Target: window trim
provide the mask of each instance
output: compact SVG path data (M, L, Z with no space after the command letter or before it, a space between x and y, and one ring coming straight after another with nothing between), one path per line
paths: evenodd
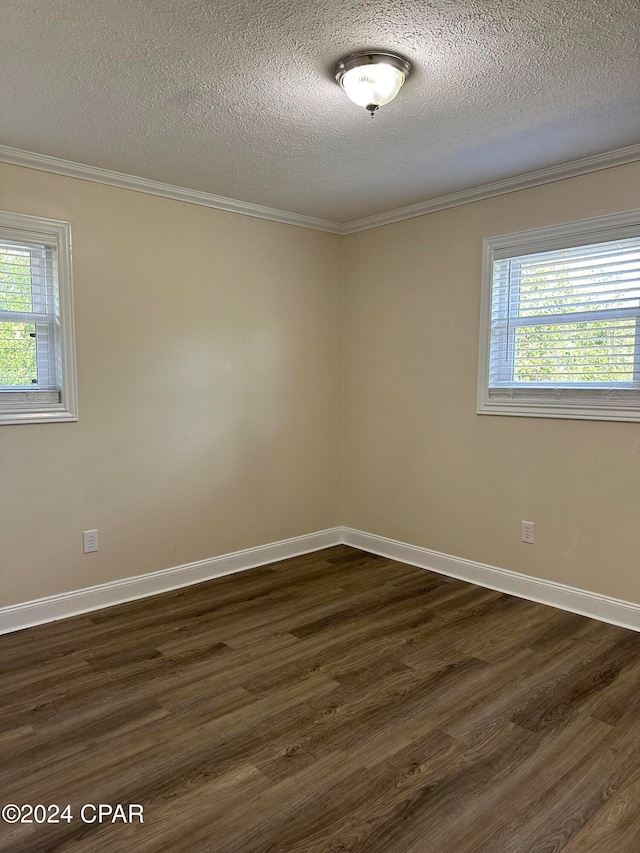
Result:
M72 272L71 227L69 222L4 211L0 211L0 235L18 241L37 242L53 246L56 253L60 332L61 366L61 392L59 401L52 398L58 393L24 389L3 392L0 401L0 424L12 424L64 422L78 421L78 402L76 366Z
M630 211L486 238L483 242L483 253L477 397L477 414L598 420L640 421L640 391L636 391L637 400L633 402L623 389L611 391L605 389L566 387L548 388L532 387L493 389L490 396L489 383L493 277L493 265L496 260L600 242L630 236L637 236L640 232L640 210Z

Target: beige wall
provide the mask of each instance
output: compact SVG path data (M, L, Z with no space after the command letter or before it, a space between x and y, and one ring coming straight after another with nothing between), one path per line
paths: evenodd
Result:
M340 285L341 237L15 167L0 166L0 209L68 220L72 229L80 419L78 423L0 426L0 606L176 565L329 527L339 523L340 454ZM82 555L81 530L99 528L100 552Z
M482 238L492 235L640 207L640 163L502 196L343 238L16 167L0 166L0 209L69 220L72 224L80 415L78 424L0 426L0 606L176 565L341 524L448 553L640 602L640 428L639 424L481 416L475 415ZM81 554L81 530L99 528L100 552ZM536 522L536 545L519 542L522 518Z
M476 397L482 242L484 237L640 207L640 164L632 164L486 200L350 236L345 241L345 524L428 548L639 602L640 598L640 424L476 415ZM520 522L524 519L536 522L536 544L520 543Z

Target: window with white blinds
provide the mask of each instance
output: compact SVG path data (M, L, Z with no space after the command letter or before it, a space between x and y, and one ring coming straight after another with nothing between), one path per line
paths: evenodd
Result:
M478 411L484 413L628 420L640 420L640 211L485 240L485 247Z
M0 212L0 423L77 420L70 254L70 231L68 223L22 215Z

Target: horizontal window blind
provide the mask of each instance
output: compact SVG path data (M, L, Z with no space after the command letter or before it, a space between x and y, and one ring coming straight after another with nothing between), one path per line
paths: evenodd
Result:
M499 398L508 396L534 399L551 391L554 397L578 398L580 390L595 392L591 399L608 401L624 396L640 397L640 235L628 238L495 259L492 272L490 342L488 388L490 397Z
M41 243L0 239L0 388L7 405L18 404L25 396L26 388L31 395L42 392L44 402L60 399L62 366L59 327L59 301L56 270L55 246Z
M73 310L71 242L71 228L69 222L0 210L0 425L76 422L78 409Z

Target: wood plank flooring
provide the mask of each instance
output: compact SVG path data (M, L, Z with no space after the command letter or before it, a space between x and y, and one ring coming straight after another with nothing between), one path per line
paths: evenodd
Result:
M335 853L354 850L369 853L638 853L640 849L640 635L340 546L145 600L0 637L0 804L70 804L73 821L50 825L0 823L0 850L6 853L181 853ZM83 824L78 813L83 804L142 804L145 823Z

